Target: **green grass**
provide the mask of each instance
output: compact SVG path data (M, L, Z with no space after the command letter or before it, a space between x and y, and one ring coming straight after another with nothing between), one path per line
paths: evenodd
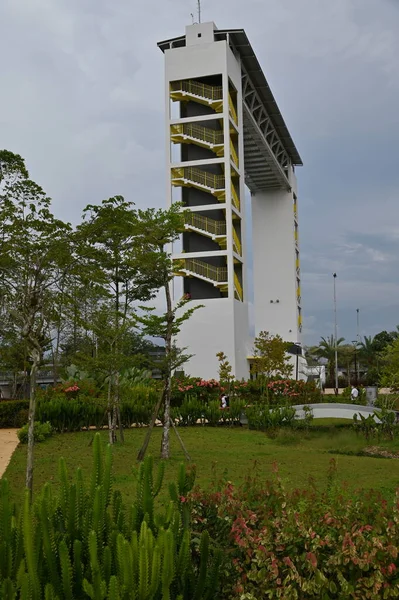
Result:
M179 429L193 461L197 466L197 483L206 487L216 474L222 475L224 470L231 481L238 483L250 472L256 460L258 470L262 477L270 478L274 462L278 464L280 475L288 488L307 487L310 476L318 485L325 486L329 463L334 456L331 451L359 453L363 448L378 442L368 443L349 429L335 429L327 423L325 431L295 432L289 430L281 431L271 440L266 434L242 428L214 428L200 427ZM87 476L91 473L92 449L89 444L93 437L93 431L57 435L35 447L35 473L34 482L35 492L47 481L57 481L57 466L59 457L64 456L71 474L79 464ZM372 488L391 493L399 484L399 465L395 460L335 454L338 467L338 480L356 489ZM132 429L125 432L126 440L123 446L118 444L114 448L115 487L120 490L127 500L134 491L134 481L131 468L136 464L136 457L145 433L146 429ZM26 460L26 446L19 446L13 456L5 474L10 482L14 499L18 500L23 490ZM184 456L172 431L172 458L168 463L166 471L166 481L174 480L178 464L184 460ZM154 431L149 451L156 458L159 454L161 432L159 428ZM398 451L399 440L377 444ZM104 446L109 436L104 430L101 434Z

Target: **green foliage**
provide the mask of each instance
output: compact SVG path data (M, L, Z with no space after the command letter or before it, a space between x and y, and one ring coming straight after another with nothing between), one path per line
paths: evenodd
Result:
M381 386L389 388L395 392L399 391L399 337L393 343L386 347L386 348L382 355L384 366L382 370Z
M294 408L290 406L285 406L270 408L265 405L258 404L247 408L246 413L249 428L262 431L275 430L281 427L294 427L296 412Z
M292 600L314 598L337 600L348 598L361 599L396 598L398 587L398 561L397 540L399 525L399 508L398 497L391 505L375 492L351 495L348 490L339 486L336 462L333 458L323 487L316 487L313 482L305 489L287 492L276 472L272 480L266 482L255 474L247 476L243 484L237 487L230 482L221 482L207 491L195 490L189 497L195 525L200 532L206 529L223 553L221 597L238 598L242 600L255 600L263 598Z
M72 394L68 392L59 392L58 388L41 393L38 400L37 417L42 422L50 422L54 429L59 432L69 432L91 427L101 428L107 424L107 400L104 395L91 395L83 393ZM146 385L122 386L120 408L122 425L130 428L133 424L144 425L148 424L157 399L156 390Z
M360 413L353 416L353 426L355 430L363 435L368 440L373 437L378 435L379 427L375 417L378 416L375 414L371 414L366 417Z
M374 413L369 415L367 418L359 414L360 420L357 415L354 415L353 420L353 424L355 431L364 435L367 440L373 437L380 439L384 438L392 440L398 432L398 425L396 421L396 413L385 405L384 404L381 408L374 410Z
M318 359L323 358L328 361L328 366L327 364L329 374L328 378L331 384L335 381L335 349L337 348L338 358L340 355L341 347L345 339L343 338L338 338L336 343L333 335L326 338L322 337L318 347L313 349L313 353Z
M35 422L34 427L34 439L35 443L39 443L44 441L53 434L53 429L50 423L48 422L43 423L39 422ZM28 434L29 424L25 424L17 433L20 443L24 444L28 443Z
M29 400L4 400L0 402L0 428L19 428L26 424L28 420Z
M183 426L189 426L196 425L198 420L203 419L204 415L204 403L199 400L193 395L190 394L185 396L183 403L178 407L172 408L171 414L173 419Z
M124 506L119 492L112 490L112 458L110 446L103 455L99 434L96 434L93 446L93 467L91 480L86 482L79 468L73 480L69 479L64 460L59 461L60 492L54 496L50 483L45 485L32 507L27 493L21 515L10 502L8 481L0 481L0 598L7 600L14 597L38 600L100 599L185 600L211 600L217 592L220 553L214 551L207 532L192 538L187 510L183 521L182 501L178 495L163 512L155 508L154 501L161 488L163 476L162 465L154 482L152 459L148 458L139 468L136 500L130 508ZM186 474L184 466L179 469L178 489L188 493L194 484L193 472Z
M253 372L263 377L279 376L288 377L291 375L293 368L286 353L291 344L283 341L281 337L277 335L273 336L268 331L263 331L255 338L254 347Z
M216 354L219 364L219 380L220 386L224 388L230 395L232 390L231 387L234 382L235 378L233 373L231 364L229 362L228 358L222 350Z

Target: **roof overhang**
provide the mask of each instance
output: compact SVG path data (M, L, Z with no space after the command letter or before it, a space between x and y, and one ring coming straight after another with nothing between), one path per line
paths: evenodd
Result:
M303 165L302 160L293 141L268 83L246 34L243 29L216 30L214 32L215 40L226 40L233 52L241 60L244 132L244 154L246 183L252 192L270 189L291 188L288 176L289 165ZM164 52L168 49L185 46L185 35L158 43L158 47Z

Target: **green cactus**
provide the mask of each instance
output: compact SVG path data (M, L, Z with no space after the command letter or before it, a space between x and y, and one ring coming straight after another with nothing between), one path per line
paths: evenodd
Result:
M112 490L112 458L110 450L102 451L100 436L96 434L93 447L93 472L91 481L86 486L81 470L77 469L74 481L70 481L64 460L59 463L60 491L54 496L50 484L46 484L32 506L27 495L20 515L16 514L15 508L10 502L10 491L6 480L0 483L0 600L69 600L87 597L98 600L210 600L216 595L219 559L210 553L209 539L204 533L197 554L191 538L189 509L186 502L181 502L181 495L188 493L194 482L194 472L179 467L178 484L174 486L171 501L162 512L155 510L154 501L162 486L165 466L161 464L155 477L152 458L147 458L137 472L137 494L133 507L127 512L120 493Z
M72 566L67 546L64 540L61 540L59 547L59 553L61 570L63 595L66 600L73 600L73 587Z

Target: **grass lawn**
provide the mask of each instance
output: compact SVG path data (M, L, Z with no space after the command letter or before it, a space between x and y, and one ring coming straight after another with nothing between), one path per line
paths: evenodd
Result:
M179 429L193 461L197 466L197 483L205 487L216 474L221 475L225 472L231 481L238 483L249 473L256 463L262 477L270 479L273 463L278 463L280 475L288 488L307 487L310 476L320 486L326 486L329 463L334 456L338 466L338 479L354 488L372 488L381 490L390 495L399 485L399 460L353 456L330 453L335 450L358 452L370 444L349 429L335 429L331 426L323 431L319 430L303 433L287 431L281 432L275 439L271 439L261 432L251 431L245 428L216 428L200 427ZM92 450L89 444L93 436L92 431L57 435L43 443L37 445L35 449L35 493L45 481L57 481L57 465L59 457L63 456L71 473L79 465L88 476L91 472ZM127 499L134 489L134 479L131 468L136 464L136 455L147 429L132 429L125 432L126 440L124 446L118 445L114 446L114 463L115 485ZM18 500L24 488L26 457L26 446L18 446L4 475L10 481L14 499ZM178 464L185 459L172 431L172 457L166 468L166 481L174 480ZM156 458L159 454L161 432L159 428L154 431L149 451ZM377 444L393 451L399 451L399 440ZM330 420L316 420L317 425L330 425ZM105 446L108 436L104 430L101 434Z

